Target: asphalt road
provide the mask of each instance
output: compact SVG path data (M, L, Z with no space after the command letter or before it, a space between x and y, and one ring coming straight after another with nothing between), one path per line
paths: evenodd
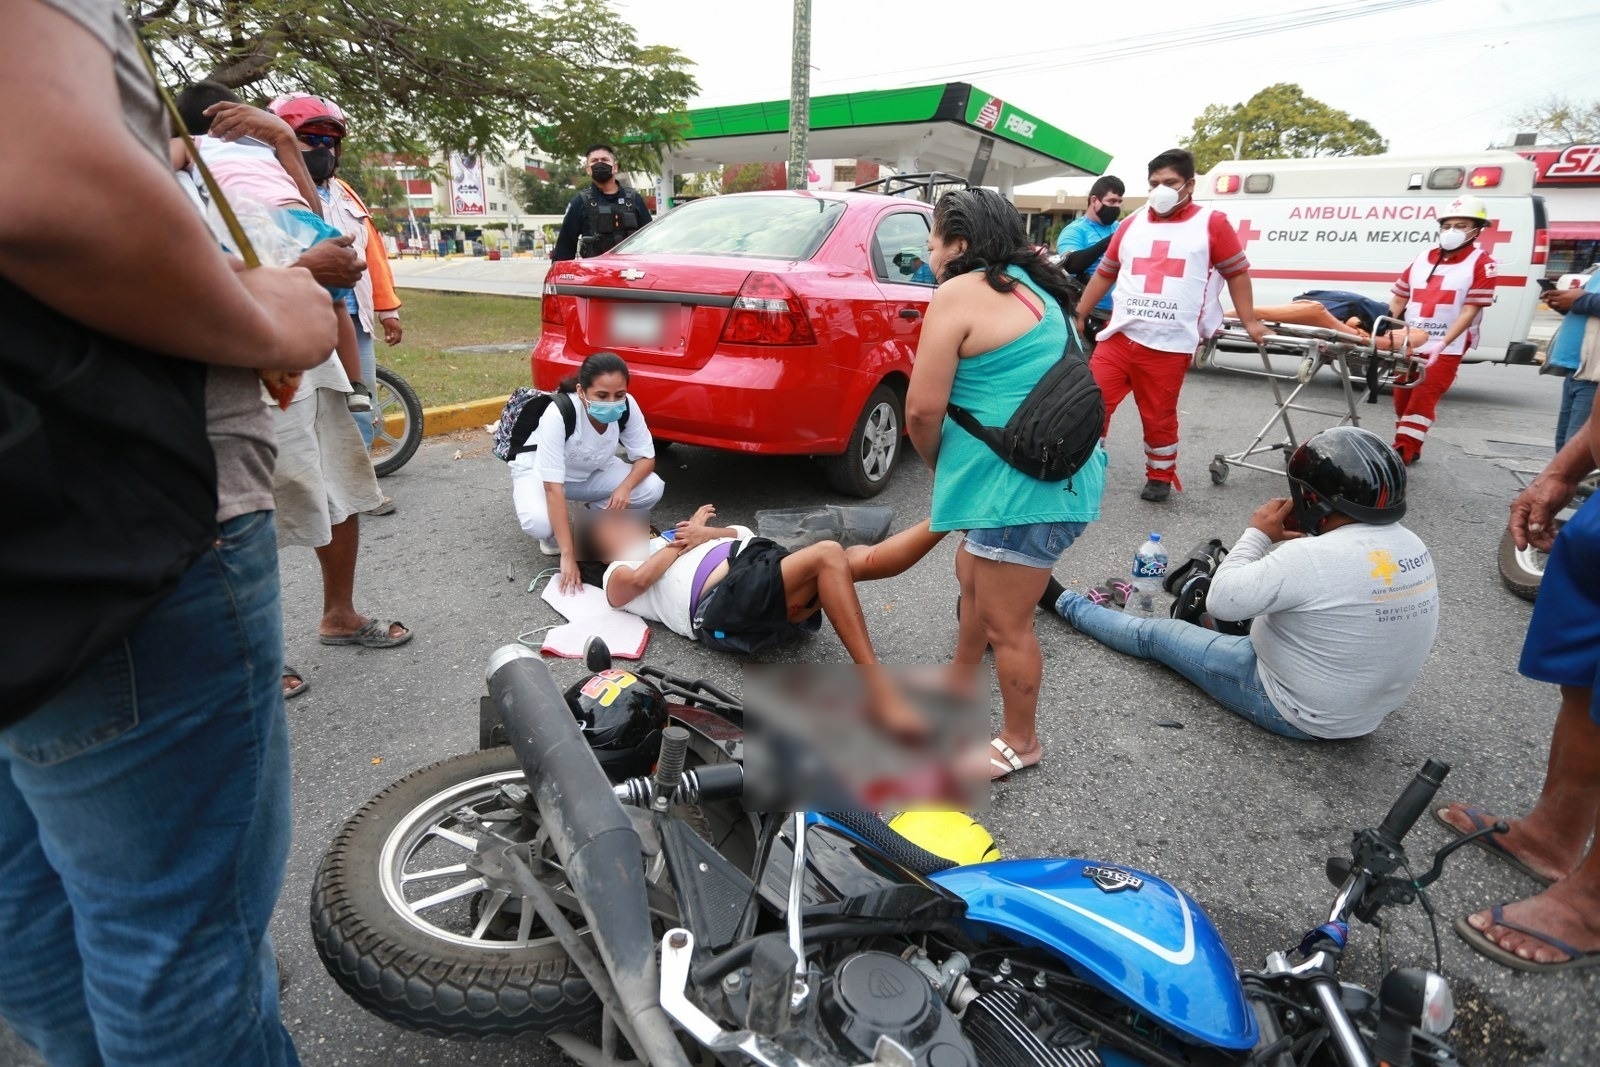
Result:
M1507 467L1537 468L1549 454L1559 382L1523 368L1468 367L1447 399L1425 459L1412 469L1410 525L1430 544L1444 597L1438 644L1413 696L1372 738L1314 745L1278 739L1232 716L1165 670L1108 652L1046 615L1037 620L1046 660L1039 726L1047 752L1043 766L995 787L988 821L1007 855L1072 854L1104 858L1159 873L1200 899L1243 964L1256 967L1268 950L1291 947L1324 916L1333 892L1322 874L1325 857L1347 853L1351 828L1374 824L1425 757L1442 757L1455 767L1441 798L1463 798L1512 815L1532 805L1542 777L1556 694L1514 672L1530 608L1500 587L1493 558L1515 482ZM403 619L418 635L407 647L380 651L322 647L315 640L320 585L312 553L292 550L283 561L289 660L306 671L314 689L288 706L294 744L295 844L273 932L289 972L284 1014L307 1065L552 1064L563 1061L537 1042L480 1046L422 1038L376 1020L347 999L324 973L306 931L308 886L325 847L344 818L395 778L476 745L476 705L488 653L528 629L558 620L527 585L548 562L515 526L505 468L477 437L431 441L384 487L400 505L394 516L364 521L357 604L370 613ZM1138 425L1131 409L1117 415L1103 518L1063 558L1056 575L1077 588L1124 570L1149 529L1159 529L1177 552L1208 536L1235 537L1260 499L1286 491L1281 477L1239 469L1219 488L1205 473L1213 452L1240 450L1272 409L1267 383L1215 371L1191 375L1185 390L1181 475L1188 490L1163 507L1142 503ZM1530 882L1468 849L1435 888L1445 966L1462 1010L1456 1033L1465 1062L1486 1065L1600 1063L1600 973L1536 977L1510 972L1469 952L1447 925L1455 915L1531 892ZM839 500L811 463L676 449L663 456L667 517L714 500L725 520L752 523L757 508ZM952 544L947 542L912 573L861 589L874 640L887 662L941 662L954 642ZM646 659L675 671L739 686L739 663L657 629ZM926 515L931 478L908 461L885 496L902 528ZM1432 963L1425 920L1413 909L1397 916L1390 942L1398 962ZM1345 973L1367 983L1376 976L1377 936L1364 928L1355 933ZM841 646L827 629L785 654L796 661L844 662ZM1445 844L1446 835L1428 819L1412 835L1415 856ZM0 1063L32 1063L10 1039L0 1036ZM1381 434L1393 426L1385 405L1361 410ZM552 666L563 683L579 675L578 664ZM1310 394L1332 402L1336 390L1323 381ZM1330 421L1305 416L1305 432Z

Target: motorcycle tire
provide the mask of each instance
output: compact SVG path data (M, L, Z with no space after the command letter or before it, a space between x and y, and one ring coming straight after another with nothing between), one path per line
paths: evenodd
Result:
M314 878L309 917L317 951L335 981L361 1006L398 1025L434 1036L493 1039L573 1029L600 1016L600 1002L578 968L552 937L522 948L466 945L433 935L393 907L386 896L382 870L391 841L415 830L433 809L446 814L471 794L522 778L513 749L500 747L444 760L404 777L367 802L337 833Z
M377 423L372 452L374 471L378 477L386 477L403 467L415 453L424 435L424 415L421 400L406 380L390 368L378 366L374 386L374 418ZM391 420L399 419L398 434L390 434L389 429Z
M1510 531L1506 530L1502 535L1498 549L1498 568L1503 584L1518 597L1533 602L1537 596L1544 572L1546 554L1531 547L1520 551L1516 546ZM1564 520L1558 518L1555 523L1558 531Z

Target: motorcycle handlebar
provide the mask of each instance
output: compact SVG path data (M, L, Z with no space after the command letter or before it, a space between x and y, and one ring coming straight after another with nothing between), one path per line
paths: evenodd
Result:
M1397 847L1431 803L1437 791L1450 770L1450 765L1430 758L1418 772L1391 808L1377 830L1390 844Z

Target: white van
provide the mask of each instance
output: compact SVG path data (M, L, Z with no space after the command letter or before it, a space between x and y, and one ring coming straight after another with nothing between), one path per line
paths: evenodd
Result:
M1464 192L1485 200L1493 223L1477 240L1498 262L1499 286L1495 304L1483 314L1479 347L1465 354L1468 362L1532 363L1537 346L1526 340L1537 305L1548 247L1544 199L1534 194L1535 165L1510 151L1425 157L1384 156L1223 162L1196 180L1195 200L1225 212L1245 244L1257 306L1282 305L1306 290L1348 290L1388 303L1394 281L1419 252L1437 243L1437 213Z

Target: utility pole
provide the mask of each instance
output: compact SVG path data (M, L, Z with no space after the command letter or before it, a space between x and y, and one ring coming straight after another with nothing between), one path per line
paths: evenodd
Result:
M805 189L807 185L807 144L809 121L809 62L811 27L811 0L793 0L792 66L790 106L790 140L787 170L787 184L790 189Z
M1245 135L1242 130L1237 136L1235 145L1233 151L1233 156L1235 160L1241 159Z

